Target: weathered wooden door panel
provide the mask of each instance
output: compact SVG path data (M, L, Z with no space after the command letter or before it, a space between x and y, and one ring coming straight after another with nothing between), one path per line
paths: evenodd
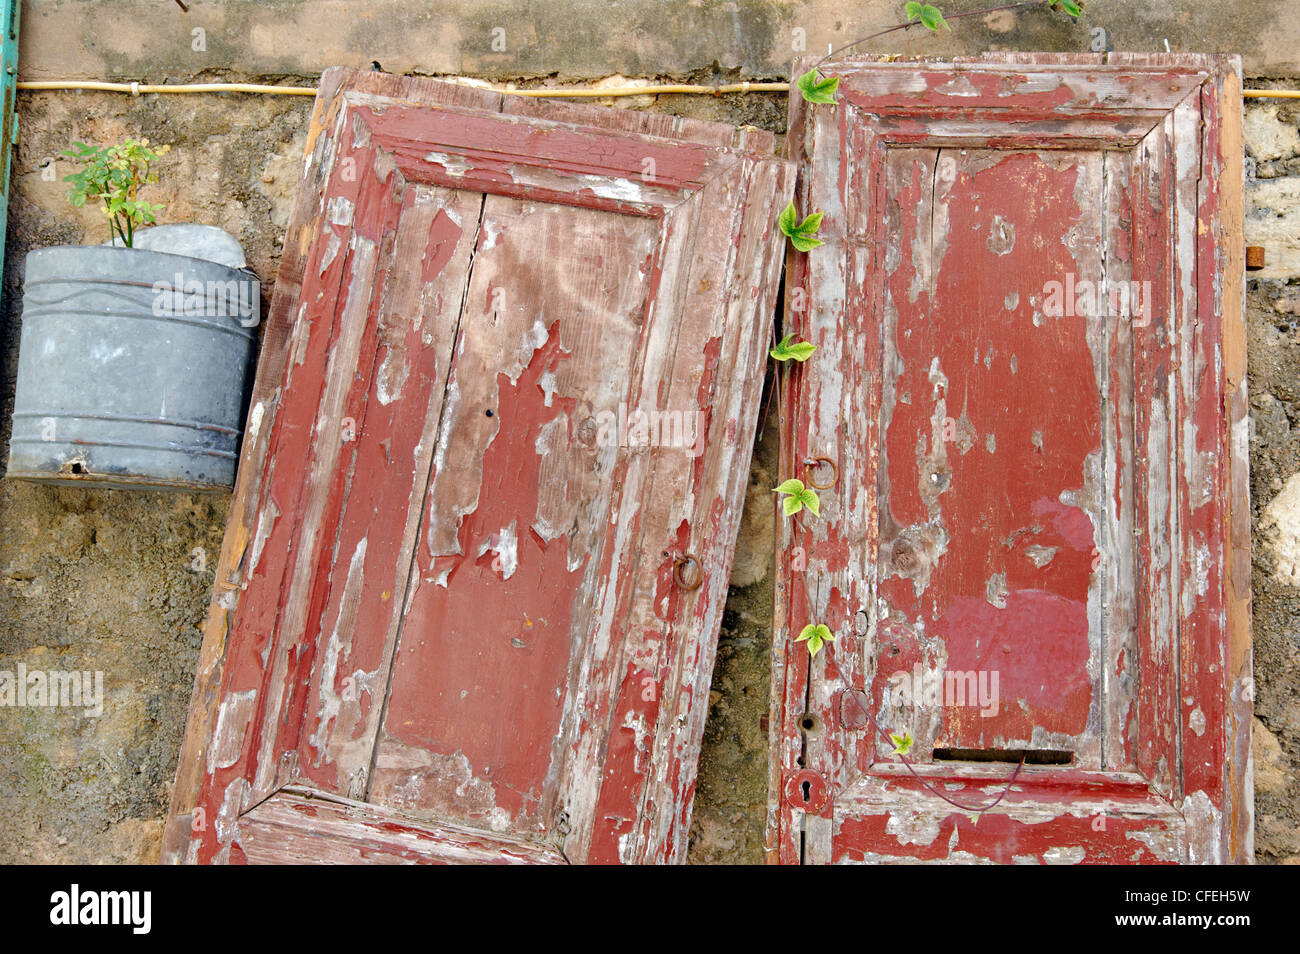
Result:
M885 282L890 309L883 338L882 425L878 484L881 622L875 647L875 698L882 698L893 672L960 671L978 675L953 686L984 706L934 706L917 691L917 746L973 749L1034 746L1073 751L1075 764L1100 769L1099 721L1088 718L1102 700L1088 673L1099 670L1099 640L1090 640L1088 607L1096 529L1103 523L1101 428L1103 392L1096 383L1105 360L1088 346L1106 340L1096 317L1075 321L1053 315L1038 294L1021 294L1069 271L1088 282L1099 281L1101 154L1070 151L1013 152L976 149L896 149L886 153L886 242L900 249L900 263ZM1041 238L1075 232L1074 248ZM992 691L1018 704L998 706ZM1015 653L1017 666L1003 665Z
M167 860L626 862L682 859L717 631L743 495L781 248L774 220L793 187L792 166L770 156L771 137L667 117L525 102L439 83L333 70L324 77L262 359L241 472L220 564L165 847Z
M656 222L592 210L571 210L494 196L486 204L482 227L493 239L476 258L465 314L466 328L449 389L457 401L446 409L440 441L447 449L426 493L427 535L416 555L417 566L375 764L375 800L436 817L488 824L497 815L527 830L545 830L560 809L562 779L550 769L564 764L562 723L568 686L581 694L585 679L579 667L588 624L599 612L595 587L621 521L635 516L612 510L619 448L588 433L592 447L582 444L581 422L626 400L649 290L646 269L656 241ZM493 309L493 290L523 281L546 306L546 315L563 316L546 327L533 308ZM502 341L518 344L503 354Z
M788 260L787 329L819 347L787 389L782 475L824 481L833 462L839 479L822 493L821 518L784 523L772 695L781 735L773 748L768 857L774 861L1196 862L1250 859L1250 678L1240 203L1240 85L1234 60L1213 57L1008 55L947 64L832 62L821 71L841 78L838 106L792 105L791 154L803 164L801 211L823 210L826 245ZM814 659L795 637L807 622L826 622L839 637ZM910 736L910 750L898 753L889 733Z

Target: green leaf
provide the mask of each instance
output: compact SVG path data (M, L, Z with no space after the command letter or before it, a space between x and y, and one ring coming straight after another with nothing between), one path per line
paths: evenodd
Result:
M940 26L950 30L939 9L926 3L922 8L919 15L922 25L932 31L937 31Z
M790 345L787 351L789 357L796 361L801 363L807 360L816 350L816 346L806 341L800 341Z
M783 509L786 516L791 516L807 507L815 516L819 516L819 499L815 490L806 487L801 480L790 478L772 491L786 495L782 501Z
M835 638L826 624L810 624L804 626L795 642L806 642L810 655L815 657L825 643L834 642Z
M806 361L816 350L816 346L804 341L792 343L793 334L789 334L773 348L769 352L770 356L778 361L794 360L798 362Z
M790 237L798 233L798 224L797 213L795 209L793 201L791 201L780 214L778 218L778 226L780 230L785 236Z
M1082 8L1080 4L1074 0L1060 0L1062 9L1073 18L1077 19L1082 14Z
M905 755L909 753L914 740L909 733L900 734L890 733L889 738L895 747L892 754L901 755Z
M796 224L796 214L792 201L778 218L778 225L783 234L787 236L797 250L805 252L825 243L815 237L820 225L824 213L818 212L812 214Z
M797 496L800 501L802 506L806 506L809 511L815 516L820 516L819 511L819 498L815 490L810 487L801 491Z
M122 238L128 246L136 226L154 223L156 214L164 206L141 201L138 194L143 186L157 183L158 175L153 166L171 148L165 145L152 150L147 140L136 141L128 138L118 145L94 148L78 141L61 153L83 164L81 171L63 180L71 184L67 200L75 207L82 207L91 199L103 203L102 210L109 219L111 235Z
M923 4L914 0L909 0L905 6L905 13L906 17L909 22L919 17L922 14Z
M778 226L781 232L787 236L793 234L796 228L797 216L793 201L790 201L788 205L783 209L778 218Z
M815 236L820 227L820 224L824 215L824 212L814 212L808 216L796 227L795 232L800 235Z
M791 516L807 507L815 516L819 516L819 508L820 502L816 491L811 488L807 488L801 480L791 477L772 491L786 495L782 501L783 509L786 516Z
M835 96L839 81L839 77L818 78L815 67L797 78L796 84L804 100L811 103L836 103Z

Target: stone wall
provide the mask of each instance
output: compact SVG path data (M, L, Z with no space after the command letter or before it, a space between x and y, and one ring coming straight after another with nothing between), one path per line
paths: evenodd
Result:
M1246 243L1265 246L1269 263L1248 282L1247 300L1253 523L1253 561L1254 654L1256 685L1254 750L1256 805L1256 850L1258 860L1300 864L1300 418L1300 146L1300 103L1282 105L1253 101L1246 108Z
M0 480L0 667L104 670L106 714L95 720L60 711L0 709L0 861L149 861L155 859L228 500L224 497L53 488ZM174 83L208 79L311 82L324 65L381 63L386 69L565 84L611 76L704 81L782 77L795 44L818 50L893 23L901 3L688 2L667 19L658 0L634 0L616 9L584 0L544 4L307 0L192 2L189 15L160 0L30 0L25 4L21 72L24 79L92 78ZM312 101L298 97L40 92L19 95L22 139L15 151L0 321L0 458L6 454L20 328L21 263L29 248L107 239L104 221L94 210L70 210L58 179L72 170L56 156L72 141L105 142L131 135L173 145L153 200L168 203L163 220L218 224L238 236L269 294ZM1255 579L1257 859L1300 863L1300 106L1251 100L1246 111L1247 241L1268 249L1269 263L1248 285ZM756 448L749 497L721 639L695 807L692 862L761 860L767 741L760 719L767 709L775 423L771 415ZM1248 86L1300 87L1300 24L1264 2L1167 4L1094 0L1082 27L1040 14L969 19L942 38L906 33L872 50L971 54L982 49L1088 50L1089 24L1107 27L1116 48L1246 52ZM785 96L765 93L719 97L657 96L617 104L785 131ZM496 27L505 29L505 50L491 48Z

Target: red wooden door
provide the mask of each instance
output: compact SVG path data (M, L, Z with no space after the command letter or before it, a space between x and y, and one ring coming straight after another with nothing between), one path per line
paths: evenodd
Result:
M770 156L771 136L663 116L547 104L421 80L337 70L324 75L269 326L166 838L167 860L647 862L682 860L716 639L744 490L782 245L774 221L794 185L790 165Z
M841 77L837 105L793 104L790 141L803 169L800 211L824 210L823 247L789 257L786 328L819 348L794 374L787 396L784 473L824 484L820 516L784 522L773 689L781 730L773 755L768 857L774 861L1210 862L1250 859L1248 760L1251 692L1241 209L1240 85L1236 60L1194 56L1014 56L942 64L831 62L821 72ZM796 638L806 623L826 623L839 637L813 658Z

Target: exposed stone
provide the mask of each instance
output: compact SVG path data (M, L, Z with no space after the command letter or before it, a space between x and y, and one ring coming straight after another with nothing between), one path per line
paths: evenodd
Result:
M1290 158L1300 152L1300 133L1293 124L1280 120L1278 114L1279 107L1274 104L1247 108L1244 118L1244 131L1247 151L1249 155L1260 161Z
M597 100L598 104L620 108L647 108L655 103L655 95L635 95L633 96L615 96ZM630 79L618 73L600 80L592 86L597 89L617 89L631 87L639 88L653 85L651 80L643 79Z
M1300 277L1300 176L1248 181L1246 189L1245 244L1265 246L1268 263L1265 268L1251 273L1251 277L1259 279Z
M1281 746L1277 739L1257 717L1253 722L1252 747L1255 775L1255 788L1257 792L1265 794L1275 794L1284 792L1287 786L1286 764Z
M1289 424L1284 405L1268 392L1251 396L1251 424L1256 435L1261 439L1272 442L1284 439L1289 431Z
M1283 488L1266 508L1259 527L1274 558L1274 578L1300 588L1300 474L1295 474L1288 479Z

